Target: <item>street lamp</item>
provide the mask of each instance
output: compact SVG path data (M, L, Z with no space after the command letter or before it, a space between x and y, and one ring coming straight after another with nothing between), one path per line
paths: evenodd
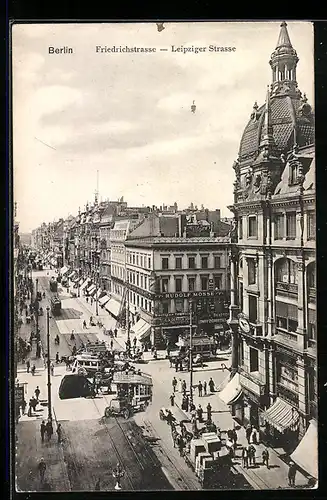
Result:
M190 379L190 398L192 402L193 400L193 361L192 350L193 330L193 302L192 297L189 301L189 316L190 314L189 321L190 334L189 349L189 359Z
M50 356L50 330L49 326L50 314L50 307L48 306L46 307L47 313L47 378L48 400L48 420L52 421L52 410L51 391L51 387Z

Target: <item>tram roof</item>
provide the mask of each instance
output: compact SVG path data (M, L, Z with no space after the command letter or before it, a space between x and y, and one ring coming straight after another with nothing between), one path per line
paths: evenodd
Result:
M113 376L113 383L127 384L140 385L146 385L151 386L153 385L151 376L143 374L139 374L122 372L115 372Z

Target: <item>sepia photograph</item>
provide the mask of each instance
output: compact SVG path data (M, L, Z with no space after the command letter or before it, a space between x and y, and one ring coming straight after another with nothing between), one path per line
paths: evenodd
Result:
M12 88L12 171L13 183L12 294L11 349L13 356L11 393L14 431L14 480L16 492L168 491L177 490L301 490L318 487L318 429L316 295L316 217L314 67L314 33L312 21L268 21L198 22L14 23L11 28Z

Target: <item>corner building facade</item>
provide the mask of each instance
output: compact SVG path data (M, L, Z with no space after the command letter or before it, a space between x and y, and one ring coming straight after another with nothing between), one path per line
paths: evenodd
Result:
M311 420L317 418L316 357L315 181L314 114L305 96L298 90L296 78L297 55L291 44L286 23L282 23L276 48L271 57L272 83L267 89L266 102L260 107L255 103L241 140L238 159L233 166L236 176L234 184L234 204L230 208L235 213L231 265L232 292L229 322L233 339L232 372L237 374L240 385L239 398L231 405L234 415L244 424L251 423L259 428L263 437L269 444L282 446L288 451L293 450L304 435Z

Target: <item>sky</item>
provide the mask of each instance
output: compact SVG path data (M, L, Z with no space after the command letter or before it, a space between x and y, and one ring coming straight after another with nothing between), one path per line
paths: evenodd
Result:
M220 208L222 216L232 216L227 206L233 204L234 161L237 157L242 133L250 117L255 100L259 106L265 102L266 88L271 82L270 55L276 46L281 22L271 22L205 23L165 23L165 29L159 32L155 23L45 24L14 25L12 35L13 81L13 141L14 197L17 204L17 217L22 232L29 232L42 223L77 214L89 202L93 202L98 173L99 199L116 200L122 196L132 206L172 204L176 201L181 209L192 203L212 209ZM301 91L306 93L310 104L314 105L313 26L308 22L287 22L291 41L298 54L297 79ZM156 52L140 53L96 53L96 46L108 47L119 46L156 48ZM49 47L73 47L73 54L49 54ZM206 52L173 52L172 47L206 47ZM209 45L237 48L234 52L208 52ZM190 111L194 99L196 107L195 114Z

